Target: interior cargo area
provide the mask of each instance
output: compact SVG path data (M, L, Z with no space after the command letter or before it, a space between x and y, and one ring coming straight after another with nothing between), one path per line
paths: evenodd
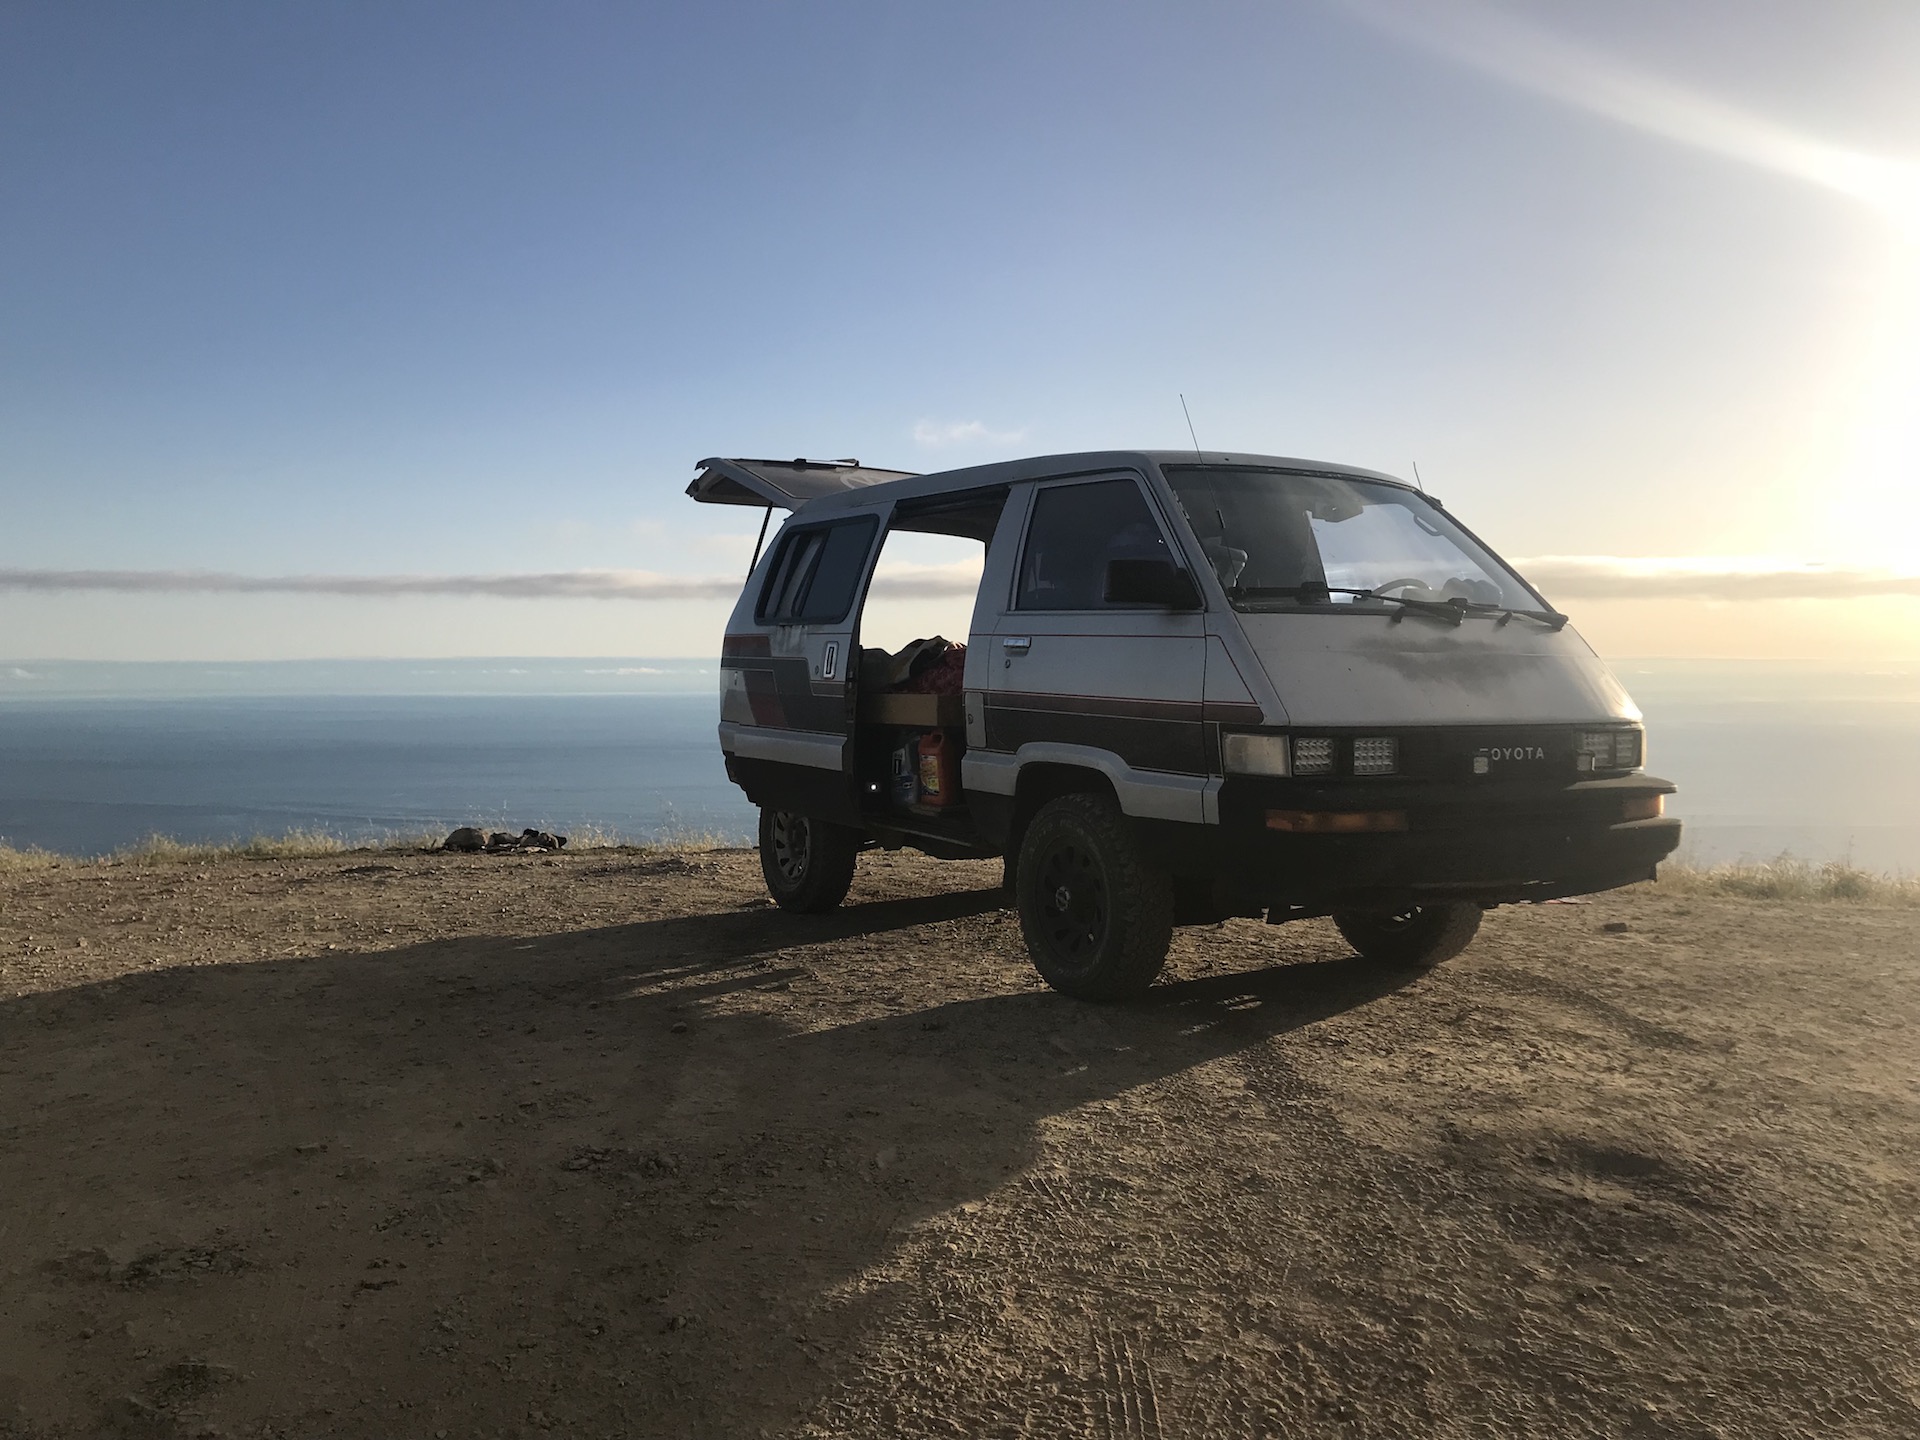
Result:
M967 845L976 835L961 788L961 760L967 746L964 702L965 630L958 641L939 634L911 641L895 651L865 642L867 636L895 628L874 613L889 604L877 581L865 596L859 623L862 646L854 676L854 763L862 811L878 824ZM900 507L891 518L887 537L938 536L975 542L982 557L996 530L1009 492L997 489ZM974 598L966 597L965 608L970 617Z
M874 647L861 651L855 715L855 763L866 813L917 828L931 823L943 834L966 828L966 808L960 787L960 760L966 744L962 678L967 646L938 637L916 641L894 655Z

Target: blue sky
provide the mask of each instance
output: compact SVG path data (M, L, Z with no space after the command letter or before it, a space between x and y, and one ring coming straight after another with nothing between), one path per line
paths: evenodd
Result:
M1061 449L1185 443L1181 391L1207 446L1343 459L1425 479L1507 555L1546 560L1584 631L1613 653L1920 655L1920 455L1905 400L1920 391L1920 8L1899 4L1302 4L108 5L0 4L0 657L160 658L412 654L702 654L713 648L723 602L118 592L79 587L69 571L380 576L628 570L711 577L743 566L755 515L693 508L679 493L703 454L846 455L916 470ZM1833 599L1835 574L1864 580L1872 599Z

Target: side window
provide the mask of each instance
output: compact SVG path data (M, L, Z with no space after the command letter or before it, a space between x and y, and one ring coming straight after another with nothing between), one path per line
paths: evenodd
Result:
M781 624L835 622L845 619L859 587L878 524L877 517L867 516L823 526L810 527L785 534L755 612L761 621Z
M1036 497L1019 570L1015 607L1020 610L1091 610L1127 607L1109 605L1104 596L1107 562L1117 559L1173 558L1138 486L1131 478L1062 486L1042 490Z

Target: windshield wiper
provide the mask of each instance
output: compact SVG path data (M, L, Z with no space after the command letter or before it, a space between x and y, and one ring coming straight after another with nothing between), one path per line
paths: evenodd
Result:
M1459 623L1464 614L1498 614L1502 624L1515 617L1533 620L1556 632L1567 626L1570 617L1559 611L1525 609L1455 597L1438 601L1421 599L1366 589L1327 586L1317 582L1305 582L1292 586L1264 587L1229 587L1229 599L1287 599L1311 603L1339 595L1390 602L1418 612Z
M1559 611L1522 609L1483 602L1461 602L1466 608L1474 613L1497 613L1502 617L1499 623L1504 624L1515 616L1534 620L1557 632L1568 624L1570 617Z
M1410 610L1450 621L1455 627L1463 623L1467 610L1467 602L1456 599L1441 601L1432 601L1384 593L1367 591L1362 593L1372 598L1399 604Z
M1338 594L1360 597L1373 597L1373 592L1369 590L1329 587L1322 583L1312 581L1290 586L1233 586L1228 589L1229 598L1277 598L1307 601L1323 600L1328 596Z
M1461 623L1466 612L1466 601L1430 601L1364 589L1330 587L1318 582L1305 582L1299 585L1278 587L1233 587L1228 592L1230 599L1290 599L1309 603L1337 595L1391 602L1412 611L1447 620L1456 625Z

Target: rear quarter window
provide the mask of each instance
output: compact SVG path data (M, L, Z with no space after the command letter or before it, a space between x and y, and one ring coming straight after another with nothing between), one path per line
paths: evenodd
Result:
M831 623L845 619L857 594L878 527L877 517L865 516L825 525L809 526L784 533L756 608L757 619L772 624Z

